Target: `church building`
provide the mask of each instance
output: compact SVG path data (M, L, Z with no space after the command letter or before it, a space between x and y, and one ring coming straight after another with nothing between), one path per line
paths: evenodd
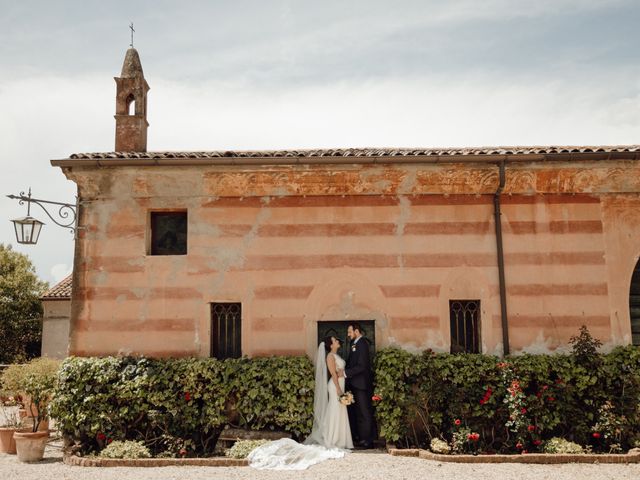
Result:
M379 149L371 148L262 151L147 151L147 99L149 91L137 50L128 49L120 76L116 78L115 152L78 153L50 162L77 184L80 205L72 284L69 354L227 357L313 353L326 333L344 338L348 322L360 321L374 350L393 345L407 349L496 354L562 351L583 324L609 348L640 341L640 145L614 146Z

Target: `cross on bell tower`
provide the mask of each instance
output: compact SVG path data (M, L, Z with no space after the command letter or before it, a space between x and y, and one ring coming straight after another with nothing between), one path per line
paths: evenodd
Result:
M130 152L147 152L147 129L149 125L147 121L147 94L150 88L145 79L138 52L133 46L133 24L131 24L131 46L126 53L120 77L114 77L117 85L116 100L116 114L115 151Z

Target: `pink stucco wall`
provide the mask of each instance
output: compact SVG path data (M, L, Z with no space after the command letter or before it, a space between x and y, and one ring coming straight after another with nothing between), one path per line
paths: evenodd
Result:
M67 176L77 182L82 201L81 230L76 252L70 349L72 354L87 355L130 353L209 356L211 302L242 302L242 353L252 355L313 352L316 348L316 322L326 320L375 320L377 346L398 345L411 349L449 350L449 299L480 299L482 352L501 354L502 339L492 193L497 185L495 165L367 167L344 165L329 167L232 167L228 166L65 168ZM510 343L512 351L546 352L565 347L568 339L583 323L609 347L630 342L628 299L630 276L640 253L640 186L623 184L602 170L619 168L617 164L592 166L575 163L548 166L518 165L518 174L509 174L502 205ZM188 254L184 256L148 256L150 211L184 209L188 211Z

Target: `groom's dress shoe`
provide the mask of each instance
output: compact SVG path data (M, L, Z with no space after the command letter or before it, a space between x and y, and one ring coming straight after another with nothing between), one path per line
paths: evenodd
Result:
M372 449L374 448L373 444L364 442L359 442L354 448L354 450L365 450Z

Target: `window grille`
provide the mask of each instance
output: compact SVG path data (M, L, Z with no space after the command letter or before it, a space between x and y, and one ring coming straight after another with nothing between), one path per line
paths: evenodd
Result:
M480 323L480 300L450 300L449 304L450 310L451 340L451 353L458 353L462 352L469 353L480 353L479 325Z
M239 358L242 356L241 347L241 303L214 303L211 308L212 314L211 343L211 349L210 356L222 360L228 358Z

